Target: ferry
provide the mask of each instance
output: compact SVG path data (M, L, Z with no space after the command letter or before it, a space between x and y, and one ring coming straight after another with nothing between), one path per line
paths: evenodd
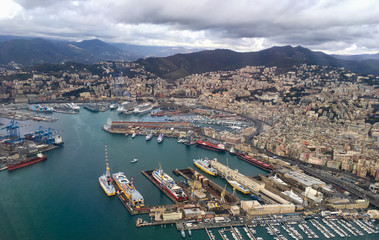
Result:
M152 133L148 133L150 134L146 135L146 139L145 137L146 141L149 141L152 137L153 136Z
M132 205L136 208L140 208L144 206L144 199L142 195L135 188L133 184L133 182L128 180L123 172L121 172L113 174L113 178L118 187L119 187L124 195L128 198Z
M38 153L36 157L19 162L19 163L8 165L8 171L10 171L24 167L44 160L47 159L47 156L45 156L41 153Z
M136 107L135 108L133 112L133 113L140 114L145 113L152 110L153 106L152 107L151 103L146 103L139 105Z
M238 181L230 180L227 179L227 181L232 187L245 194L249 194L250 191L245 187L237 182Z
M105 150L106 168L106 173L99 177L99 181L100 185L103 189L105 193L109 196L114 196L116 192L115 188L112 183L112 179L110 174L110 170L108 160L107 151L107 147L105 144Z
M174 197L177 201L183 201L187 199L187 195L184 192L182 188L178 186L175 182L168 174L164 173L162 169L160 168L161 169L154 170L152 173L152 177L163 187L167 190L170 195Z
M216 169L215 169L211 167L209 162L207 160L199 159L194 159L193 161L196 166L202 170L210 175L215 176L217 173Z
M162 133L160 133L157 139L158 143L159 143L163 142L164 136L164 134Z
M207 149L220 152L224 152L226 150L224 145L223 144L219 144L217 145L204 141L197 140L196 143L198 147L206 148Z

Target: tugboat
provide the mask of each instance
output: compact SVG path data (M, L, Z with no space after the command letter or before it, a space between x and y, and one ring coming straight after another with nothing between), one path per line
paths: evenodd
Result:
M99 181L100 185L108 196L111 196L115 195L116 192L114 187L112 183L112 179L110 174L110 170L108 160L107 150L107 146L105 144L105 150L106 168L106 173L99 177Z

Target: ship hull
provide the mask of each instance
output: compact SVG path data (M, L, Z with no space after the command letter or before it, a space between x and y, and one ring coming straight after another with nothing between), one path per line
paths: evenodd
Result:
M246 155L240 154L238 155L237 155L240 159L245 161L267 171L272 171L273 169L274 168L270 165L260 161L256 159Z
M196 141L197 146L203 148L208 149L214 151L221 152L225 152L225 149L221 148L216 145L206 142L200 141Z
M108 196L114 196L116 192L114 187L113 186L112 184L111 187L107 187L106 184L107 184L106 181L107 180L105 180L101 177L99 177L99 183L102 188L107 195Z
M16 164L10 165L8 165L8 171L16 170L17 169L28 166L33 164L44 160L48 158L45 156L41 157L37 157L27 160L21 162Z
M245 189L242 188L237 185L237 183L232 182L234 181L229 181L228 179L228 182L232 187L241 192L245 194L248 194L249 192L249 190Z
M172 193L172 190L165 185L161 183L163 182L158 178L160 177L156 177L154 173L153 176L153 177L156 182L163 186L166 191L173 197L178 201L182 201L186 200L186 197L181 197L177 196L173 191Z
M195 161L194 162L195 166L197 166L199 168L203 171L210 175L214 176L217 175L213 172L212 172L208 169Z

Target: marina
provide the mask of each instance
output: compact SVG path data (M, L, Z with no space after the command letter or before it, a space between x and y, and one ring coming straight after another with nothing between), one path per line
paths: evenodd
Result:
M41 189L47 188L51 193L57 195L63 192L70 192L70 201L66 199L56 199L54 204L58 209L71 201L76 202L68 208L62 208L56 213L49 215L49 210L45 209L45 201L50 202L49 197L42 197L44 204L34 201L34 207L38 212L52 219L56 218L66 226L58 227L60 236L52 235L39 239L64 239L76 237L84 238L90 233L80 233L73 225L92 224L92 219L97 219L105 218L104 224L90 230L98 237L121 237L127 234L130 238L182 239L181 230L185 232L185 237L189 238L189 228L193 239L271 239L275 237L279 239L302 239L309 239L317 234L320 239L327 239L325 229L336 237L340 237L336 232L342 230L353 239L360 236L358 230L368 239L374 239L378 238L376 226L365 220L346 220L341 216L334 220L313 217L302 221L303 231L298 227L299 222L291 223L291 218L276 219L272 216L253 217L253 219L234 217L213 218L213 221L203 217L201 221L191 219L184 221L151 221L150 214L155 220L155 214L159 215L157 209L167 209L167 215L161 214L161 218L174 216L179 211L188 214L195 214L183 205L170 199L171 195L161 190L159 184L149 175L145 169L150 169L162 162L167 172L175 181L178 185L182 186L189 198L200 202L207 198L221 201L223 194L227 205L233 205L241 199L246 200L252 197L244 198L238 191L234 196L230 187L224 192L226 180L208 174L199 169L196 171L188 166L194 166L193 160L207 157L211 159L217 158L219 163L226 164L229 157L229 169L239 169L240 173L249 176L268 173L233 156L192 146L177 144L176 139L168 138L164 140L164 144L158 144L154 141L146 141L145 136L138 135L133 139L118 134L113 135L101 130L96 132L108 118L108 114L83 111L74 115L66 115L54 113L53 117L59 117L59 124L66 130L60 134L65 141L65 147L58 150L46 152L49 160L41 164L37 164L31 168L25 168L23 175L28 179L39 177L45 179L53 176L57 183L40 182L33 182ZM123 171L130 182L132 178L145 202L145 206L138 208L131 207L129 198L124 194L116 194L117 197L107 197L97 182L97 178L104 173L104 159L98 156L104 156L104 143L107 143L112 169L118 169L114 172ZM24 180L18 178L18 174L7 175L5 171L0 174L0 180L7 182L7 186L1 186L2 193L7 188L18 189L16 182ZM3 228L9 224L0 219L0 228L5 235L12 239L12 232ZM207 189L205 198L200 192L192 191L192 186L197 186L200 181L202 189ZM276 232L275 228L281 232L270 236L266 228L268 224L263 221L270 221L271 228ZM38 224L47 228L53 229L57 225L44 221ZM66 211L71 215L79 213L76 218L65 222ZM289 231L298 238L293 238L281 226L288 226L294 229ZM108 227L117 227L118 232L103 233ZM24 189L31 199L35 198L33 189ZM26 132L30 132L39 127L32 122ZM130 227L136 225L136 214L140 219L139 225L142 229ZM97 122L92 120L94 113L102 119ZM129 164L135 158L141 160L136 164ZM92 202L82 201L84 197L92 199ZM26 229L26 233L31 237L34 233ZM51 128L56 128L56 123L49 123ZM316 224L322 231L318 230L313 224L313 220ZM61 183L59 191L54 186ZM70 157L73 153L78 157L74 159ZM122 191L116 184L116 191ZM355 232L358 236L349 231L346 227ZM120 207L124 208L128 211L120 211ZM327 220L331 227L322 221ZM12 177L12 183L6 179ZM112 114L117 116L117 112L113 111ZM20 204L15 200L16 207ZM307 225L315 234L309 231ZM203 187L204 183L210 187ZM124 157L127 152L129 157ZM143 150L149 147L149 151ZM175 174L170 173L173 169ZM76 197L72 198L73 193Z

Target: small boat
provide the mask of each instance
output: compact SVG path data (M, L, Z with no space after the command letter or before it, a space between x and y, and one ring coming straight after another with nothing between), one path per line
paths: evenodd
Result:
M132 137L133 139L136 135L136 132L133 132Z
M108 109L113 110L118 108L118 104L115 102L108 107L110 108Z
M192 236L192 233L190 228L188 228L188 235L191 236Z
M135 159L131 160L131 163L134 163L138 161L138 159L134 158Z
M127 133L125 133L125 136L129 136L129 134Z
M160 143L163 142L164 136L164 134L162 133L160 133L157 140L159 144Z
M146 141L149 141L152 137L153 136L152 133L148 133L150 134L146 135Z
M181 231L181 235L184 239L186 236L186 235L183 229Z

